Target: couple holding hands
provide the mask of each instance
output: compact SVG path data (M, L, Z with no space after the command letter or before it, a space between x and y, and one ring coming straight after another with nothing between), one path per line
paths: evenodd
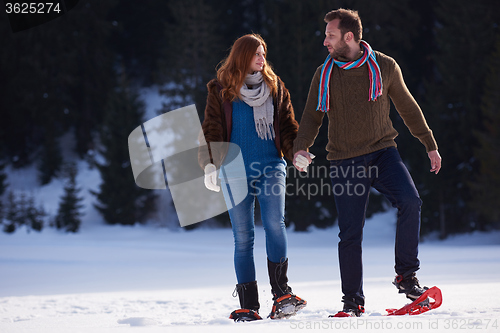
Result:
M199 161L205 172L205 185L209 190L222 191L228 207L235 242L234 263L237 280L236 290L240 303L240 309L233 311L229 317L237 321L260 320L258 293L253 253L254 239L254 210L256 197L259 202L266 239L266 249L273 302L270 319L289 318L308 303L293 293L288 283L287 237L284 219L285 211L286 165L283 157L287 157L299 171L306 171L314 156L307 151L313 144L321 126L324 115L328 116L328 133L327 156L332 168L376 168L377 172L367 177L359 177L354 173L341 173L340 177L331 178L332 184L342 186L349 183L353 186L373 187L383 194L398 211L395 247L395 287L413 301L425 291L425 287L421 287L415 273L419 269L418 250L421 200L412 179L399 154L394 140L398 134L389 117L391 99L412 134L425 146L430 160L431 172L439 173L441 161L436 142L420 108L405 85L400 68L394 59L371 48L362 38L362 25L358 12L339 8L325 15L326 26L324 44L329 53L323 65L319 66L314 74L300 124L296 121L288 90L266 61L267 47L263 39L257 34L244 35L235 41L228 56L217 70L217 77L208 83L208 97L202 129L209 147L211 142L231 142L239 147L245 164L246 180L224 171L224 157L216 159L211 150L206 156L200 153ZM345 192L333 194L338 213L339 239L338 250L342 289L343 312L351 316L360 316L364 311L362 264L362 235L369 190L359 195ZM244 187L249 192L243 200L233 208L231 190L235 184ZM271 186L273 191L261 190ZM224 176L217 175L218 167Z

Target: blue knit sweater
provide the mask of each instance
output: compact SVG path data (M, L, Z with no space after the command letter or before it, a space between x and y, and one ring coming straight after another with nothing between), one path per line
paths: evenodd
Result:
M256 130L253 112L253 108L241 100L232 101L232 126L230 142L239 146L243 157L247 179L252 178L257 178L267 172L283 168L286 164L278 152L273 139L266 140L259 138ZM236 152L231 147L227 156L232 156ZM225 174L229 177L232 177L230 170Z

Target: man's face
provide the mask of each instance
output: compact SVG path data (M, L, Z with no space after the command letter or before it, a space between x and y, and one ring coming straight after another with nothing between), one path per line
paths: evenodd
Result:
M324 46L326 46L331 56L335 59L342 58L346 58L349 52L349 47L345 41L341 31L338 27L339 23L339 19L334 19L327 24L325 32Z
M264 49L262 45L260 45L256 50L254 55L251 61L249 70L250 74L257 72L262 71L266 61L265 57L265 53Z

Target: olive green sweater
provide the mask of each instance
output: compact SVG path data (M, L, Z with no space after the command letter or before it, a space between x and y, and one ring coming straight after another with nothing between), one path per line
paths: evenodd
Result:
M350 158L370 153L387 147L396 146L395 139L399 133L394 129L389 116L391 99L412 135L418 138L428 151L437 150L437 144L420 108L405 85L400 68L392 58L379 52L375 51L378 64L381 70L383 88L382 95L378 97L376 101L369 101L369 76L367 64L355 69L344 70L335 65L332 70L330 81L330 110L326 113L329 119L328 126L328 143L326 147L328 160L334 160ZM321 66L318 67L312 80L306 105L301 119L298 133L294 143L294 153L300 150L306 150L312 146L319 131L325 112L317 111L318 94Z

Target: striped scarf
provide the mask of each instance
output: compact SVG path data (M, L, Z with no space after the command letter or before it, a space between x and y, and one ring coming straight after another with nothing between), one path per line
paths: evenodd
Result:
M362 40L360 44L364 49L363 57L355 61L346 62L342 62L332 58L331 55L328 55L323 65L321 72L319 89L317 110L325 112L329 111L330 107L329 98L330 96L329 89L330 78L334 62L342 69L347 70L353 68L358 68L368 62L369 70L370 87L369 96L369 101L376 101L377 97L382 95L382 81L380 68L376 60L375 54L374 52L368 43Z

